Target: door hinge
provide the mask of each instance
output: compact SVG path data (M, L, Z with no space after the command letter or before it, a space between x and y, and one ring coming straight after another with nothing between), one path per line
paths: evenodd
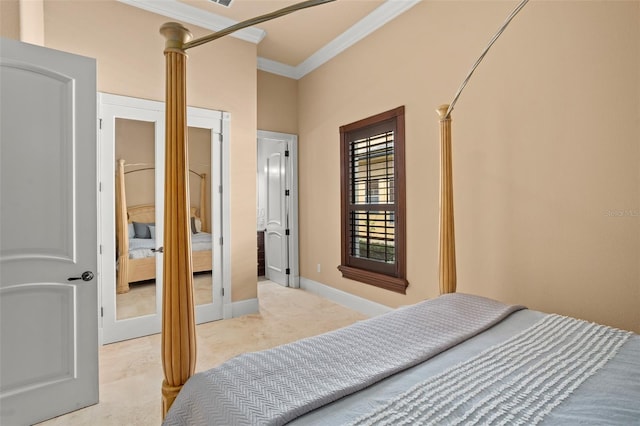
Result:
M288 190L285 190L285 196L290 196L290 190L286 189Z
M290 268L286 268L286 273L285 271L286 275L290 275Z
M102 118L99 118L99 129L102 129Z
M223 237L220 237L219 240L219 245L223 245Z
M285 150L284 155L286 156L284 157L289 157L289 152L290 154L289 150Z
M101 244L99 246L99 254L102 254L103 252L103 248Z
M221 290L221 294L224 298L225 292L224 287L222 287Z
M101 307L101 317L104 317L104 309L105 308Z
M285 230L285 235L288 236L290 235L290 230L288 229Z
M99 182L99 192L102 192L102 182Z
M219 185L219 193L221 194L223 193L223 189L222 185Z

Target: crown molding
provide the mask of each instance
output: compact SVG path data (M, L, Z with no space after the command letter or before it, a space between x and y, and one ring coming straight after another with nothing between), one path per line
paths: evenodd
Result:
M350 28L296 66L292 66L258 56L257 63L258 69L297 80L316 69L356 43L420 2L422 0L388 0ZM173 0L118 0L119 2L173 19L199 26L214 31L218 31L237 23L237 21ZM266 31L255 27L249 27L229 35L246 41L257 44L266 36Z
M308 58L296 67L296 78L299 79L324 64L356 43L394 19L420 2L422 0L388 0L350 28L313 54Z
M293 79L298 79L297 74L297 68L293 66L289 65L276 61L261 57L257 57L257 68L263 71L279 75Z
M141 9L197 26L214 31L219 31L239 22L174 0L117 0L120 2ZM230 34L230 36L246 41L257 44L266 36L266 31L255 27L249 27Z
M297 66L292 66L264 58L258 58L258 69L297 80L316 69L356 43L419 3L422 0L388 0L350 28L313 54Z

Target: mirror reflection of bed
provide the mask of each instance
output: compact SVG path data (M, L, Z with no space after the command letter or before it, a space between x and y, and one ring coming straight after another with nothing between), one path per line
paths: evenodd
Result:
M156 307L156 290L157 256L162 246L162 241L156 237L156 213L154 204L127 206L126 175L140 173L152 173L156 170L143 164L134 164L133 170L127 170L126 162L122 159L118 161L117 173L116 222L116 243L118 256L116 276L117 308L117 320L155 313ZM190 171L199 181L200 190L199 202L191 207L191 224L195 297L196 304L211 303L212 299L212 239L207 218L207 209L201 201L206 199L206 173L199 174L192 170Z
M159 294L156 284L157 275L163 269L158 250L163 246L162 237L155 224L161 219L156 214L156 181L163 182L163 176L156 176L154 132L154 123L125 119L116 119L116 172L116 320L128 319L156 313ZM212 302L212 260L210 200L210 179L206 178L211 172L210 130L189 127L189 151L190 165L189 182L191 205L191 221L195 304L207 304Z

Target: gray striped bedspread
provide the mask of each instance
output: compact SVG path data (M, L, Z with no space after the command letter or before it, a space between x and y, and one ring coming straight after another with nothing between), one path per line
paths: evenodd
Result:
M537 425L556 407L563 403L581 384L599 371L619 350L632 335L632 333L557 315L549 315L507 341L493 347L472 358L418 384L377 409L357 419L351 426L375 425L379 426L426 425L456 425L479 424L504 425Z
M304 339L268 350L240 355L215 368L195 375L188 380L173 404L163 424L168 426L179 425L281 425L319 407L360 390L396 373L418 364L489 328L522 307L505 304L481 297L457 293L439 297L381 315L332 332Z

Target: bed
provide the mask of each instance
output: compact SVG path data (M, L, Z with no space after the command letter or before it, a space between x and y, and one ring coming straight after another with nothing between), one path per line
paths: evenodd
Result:
M187 381L165 418L164 425L304 425L527 424L558 424L627 425L640 423L640 335L563 316L546 314L472 295L452 293L360 322L345 328L264 351L240 355L215 368L195 375Z
M456 100L482 58L513 17L528 1L523 0L491 41L463 83L451 104L440 106L440 198L439 297L402 308L335 331L259 352L242 354L214 368L194 375L196 351L190 271L178 269L164 293L162 351L165 376L162 386L164 425L293 425L506 424L566 424L619 425L640 424L640 335L564 316L539 312L481 297L456 292L456 275L451 148L451 113ZM184 116L186 105L186 50L267 19L267 14L193 41L188 30L178 23L165 23L160 30L166 39L167 93L167 166L176 177L174 187L168 184L166 199L185 198L180 178L187 174L186 162L179 156L186 142ZM176 207L174 216L166 225L184 228L189 219ZM269 15L269 19L296 10L293 6ZM305 7L331 0L303 1ZM175 245L186 242L184 235Z
M125 174L154 170L150 167L140 167L130 170L125 169L128 166L122 158L117 162L116 181L116 217L117 279L116 292L120 294L129 292L131 283L156 279L156 252L163 244L155 239L155 205L145 205L127 206ZM212 235L208 231L206 203L206 173L200 174L190 170L200 181L200 202L196 204L202 207L190 207L190 220L193 272L203 272L212 270Z

